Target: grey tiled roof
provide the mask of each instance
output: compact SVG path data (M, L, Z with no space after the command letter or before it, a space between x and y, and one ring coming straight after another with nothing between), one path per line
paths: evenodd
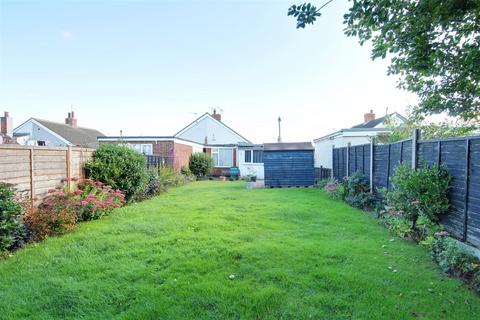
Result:
M97 130L93 129L80 127L74 128L65 124L34 118L33 119L57 134L74 145L84 147L97 148L98 144L97 137L102 137L106 135Z
M370 121L366 123L359 124L352 127L353 128L359 129L362 128L369 129L374 128L378 125L384 122L385 118L387 117L387 115L382 117ZM402 116L396 112L388 115L389 116L391 116L395 114L403 120L405 121L406 119Z

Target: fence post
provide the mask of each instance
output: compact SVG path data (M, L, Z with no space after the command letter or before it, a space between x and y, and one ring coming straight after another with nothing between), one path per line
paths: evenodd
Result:
M335 150L335 145L332 145L332 162L331 179L333 180L335 179L335 175L334 173L335 167L338 167L338 163L336 166L335 163L335 154L334 156Z
M417 167L417 157L418 145L418 141L420 133L420 130L418 129L414 129L412 135L412 168L414 171Z
M350 147L351 143L350 142L347 144L347 148L346 151L347 149L346 164L346 177L349 177L349 173L350 157Z
M441 163L441 141L440 139L437 143L437 164L440 165Z
M370 143L370 162L369 167L370 165L370 192L374 193L374 151L375 139L376 138L372 137Z
M404 142L403 140L400 144L400 159L399 164L402 164L403 162L403 148Z
M466 138L466 150L465 171L465 184L464 191L465 189L464 202L464 216L463 235L463 239L464 243L467 239L468 223L468 209L469 205L468 201L469 187L469 178L470 156L470 139Z
M387 191L389 191L389 185L390 173L390 169L391 151L391 144L388 144L387 164L386 181L386 183Z
M34 173L34 168L35 170L34 163L34 149L32 146L30 149L30 196L32 207L33 205L35 194Z
M71 179L72 165L71 150L72 152L71 146L68 146L66 152L66 168L67 172L66 173L67 183L67 187L70 192L72 189Z

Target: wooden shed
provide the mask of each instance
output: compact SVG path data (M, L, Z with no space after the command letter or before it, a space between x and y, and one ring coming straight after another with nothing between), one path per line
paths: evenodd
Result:
M263 158L264 162L265 184L266 187L287 187L310 186L314 185L314 148L310 142L301 142L299 143L268 143L264 145L264 154Z

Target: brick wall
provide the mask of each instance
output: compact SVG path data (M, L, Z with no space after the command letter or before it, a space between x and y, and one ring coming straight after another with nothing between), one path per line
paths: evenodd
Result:
M178 143L174 143L174 156L175 154L174 163L174 169L179 172L180 172L182 166L186 166L188 167L189 160L191 155L192 155L193 150L192 146L190 146Z

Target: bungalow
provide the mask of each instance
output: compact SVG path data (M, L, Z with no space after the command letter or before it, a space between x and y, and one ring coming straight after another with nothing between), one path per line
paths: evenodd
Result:
M178 172L183 166L187 166L191 155L197 152L203 152L211 155L214 163L213 175L228 175L230 167L239 165L239 145L251 145L251 142L222 122L221 115L214 110L213 114L205 113L172 136L120 136L98 137L99 144L106 143L121 143L130 145L135 150L146 155L153 155L161 157L165 159L165 163L171 164Z
M35 118L31 118L20 125L13 130L13 137L18 144L32 146L75 146L93 148L97 148L98 144L97 137L105 136L100 131L93 129L81 127L77 127L77 120L73 111L68 113L68 117L65 119L65 123L61 123Z
M332 149L349 145L358 145L370 143L372 138L380 134L388 133L391 131L386 124L387 118L397 124L402 124L407 120L403 116L396 112L376 119L376 117L372 109L370 112L365 114L363 123L359 124L347 129L342 129L338 131L316 139L314 140L315 148L315 167L319 167L332 168Z

